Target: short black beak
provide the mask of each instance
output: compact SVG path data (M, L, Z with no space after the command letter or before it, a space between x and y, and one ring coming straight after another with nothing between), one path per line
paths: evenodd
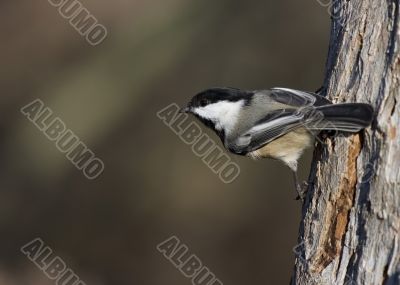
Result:
M190 108L188 107L187 107L180 109L180 111L178 112L182 113L186 113L190 112Z

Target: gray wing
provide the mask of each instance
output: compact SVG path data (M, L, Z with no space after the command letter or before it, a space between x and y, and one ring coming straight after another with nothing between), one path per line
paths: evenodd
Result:
M320 112L313 112L314 107L331 104L331 102L318 94L285 88L275 88L265 91L255 91L255 95L263 95L268 96L268 99L274 103L274 110L270 110L264 117L249 128L243 132L232 141L228 142L228 148L233 152L239 154L244 154L258 149L293 130L303 126L310 126L322 120Z
M316 106L320 106L329 104L333 104L329 100L322 96L314 93L291 89L285 88L273 88L270 92L271 99L279 103L290 106L297 107Z
M270 114L255 124L249 129L244 132L229 143L228 148L233 152L239 154L244 154L259 149L272 141L300 127L304 124L305 114L301 112L297 112L296 110L275 110L276 115L272 115Z

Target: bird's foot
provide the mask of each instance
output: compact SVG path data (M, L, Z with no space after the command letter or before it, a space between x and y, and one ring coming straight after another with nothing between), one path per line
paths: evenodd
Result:
M299 200L304 201L305 198L308 190L308 185L309 187L310 183L303 181L300 185L298 184L296 188L297 194L298 194L295 200Z

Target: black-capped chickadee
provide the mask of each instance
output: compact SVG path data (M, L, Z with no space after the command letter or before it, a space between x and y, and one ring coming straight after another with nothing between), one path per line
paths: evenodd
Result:
M297 161L305 149L311 145L315 136L322 130L330 130L354 133L369 126L373 118L373 109L369 104L355 103L334 104L323 96L314 93L282 88L274 88L270 90L250 91L245 91L233 88L211 88L196 95L181 112L191 113L207 126L214 130L222 141L226 149L235 154L248 156L252 158L271 158L283 161L294 173L296 189L300 198L302 193L297 176Z

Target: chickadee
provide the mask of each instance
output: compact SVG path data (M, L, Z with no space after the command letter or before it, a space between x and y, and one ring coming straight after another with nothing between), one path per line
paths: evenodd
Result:
M245 91L233 88L211 88L196 95L181 112L191 113L207 126L214 130L222 141L226 149L235 154L248 156L254 159L261 158L273 158L283 162L293 171L298 198L303 195L297 177L297 162L304 150L312 144L314 136L324 130L341 131L355 133L369 126L373 118L373 109L369 104L355 103L334 104L323 96L313 93L283 88L274 88L269 90L251 91Z

